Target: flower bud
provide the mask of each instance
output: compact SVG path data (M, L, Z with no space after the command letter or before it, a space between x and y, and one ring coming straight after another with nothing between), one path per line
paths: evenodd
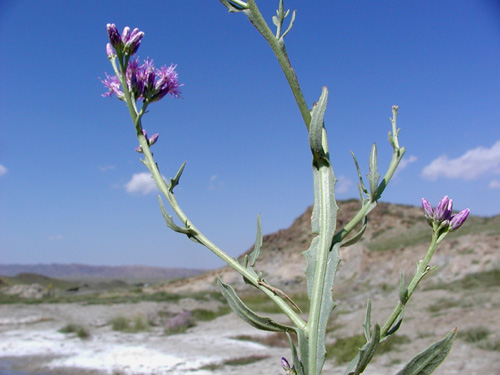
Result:
M112 43L107 43L106 48L106 52L109 59L113 59L116 56L113 48L111 44Z
M281 360L281 364L283 369L288 372L290 370L290 366L289 363L286 358L282 357Z
M452 216L450 220L449 229L451 231L457 230L460 226L461 227L467 218L470 212L470 209L466 208L458 213L458 214Z
M118 50L120 47L122 40L115 24L107 24L107 30L111 45L116 49Z
M134 55L137 51L140 45L141 40L144 36L144 32L139 32L138 29L134 29L133 33L131 34L130 39L126 42L125 47L125 53L127 53L130 55Z
M422 198L422 208L424 212L424 215L428 221L431 221L433 219L434 211L429 201L424 198Z
M126 26L123 30L121 37L121 41L125 44L129 41L130 37L130 27Z
M157 142L159 135L159 133L157 133L153 135L148 139L148 143L150 147L151 146L153 145Z
M453 204L452 200L447 197L449 196L446 196L442 198L442 199L438 204L435 210L434 211L434 221L438 223L438 224L444 221L449 219L451 215Z

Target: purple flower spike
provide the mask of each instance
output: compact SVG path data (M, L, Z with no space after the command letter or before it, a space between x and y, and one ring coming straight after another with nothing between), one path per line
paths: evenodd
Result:
M434 221L439 224L446 220L448 220L451 216L451 215L453 204L452 200L447 197L449 196L446 196L442 198L442 199L438 204L434 212Z
M461 227L467 218L470 212L470 209L466 208L458 213L458 214L452 216L450 220L449 229L450 231L454 231Z

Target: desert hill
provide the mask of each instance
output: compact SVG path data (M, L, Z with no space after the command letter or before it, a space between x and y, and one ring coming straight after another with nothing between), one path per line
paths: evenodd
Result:
M361 241L350 247L341 249L342 261L337 276L337 285L348 284L352 286L358 284L368 285L397 284L401 269L409 278L414 274L416 263L425 253L430 241L431 232L420 207L386 203L381 202L369 215L368 227ZM461 279L470 274L492 271L500 267L500 215L493 217L484 217L470 216L462 228L456 232L448 235L433 258L433 264L438 265L431 280L435 282L450 282ZM304 283L305 258L301 253L307 249L312 238L310 231L310 219L313 207L308 207L304 213L297 218L289 228L264 236L261 253L255 269L263 272L263 276L274 285L289 290ZM218 274L226 282L236 287L243 285L241 277L228 266L199 275L167 284L165 288L171 292L197 291L214 288L214 281ZM359 208L359 202L355 200L339 201L339 207L337 231L351 219ZM239 257L240 262L253 246Z

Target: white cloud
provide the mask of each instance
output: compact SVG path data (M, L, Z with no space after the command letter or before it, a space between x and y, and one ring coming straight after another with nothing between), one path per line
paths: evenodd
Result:
M128 193L141 193L144 195L153 192L157 190L156 184L152 177L150 173L146 172L141 172L143 173L134 174L129 182L125 183L125 188Z
M100 165L102 166L98 166L98 169L102 172L106 172L106 171L115 169L115 166L113 165Z
M61 234L56 234L58 235L52 235L48 237L50 238L47 238L51 241L58 241L63 239L63 235Z
M1 176L5 175L8 171L8 169L4 166L0 164L0 176Z
M468 151L460 157L453 159L449 159L445 154L434 160L422 170L422 177L429 180L435 180L439 177L445 177L453 179L457 179L472 180L477 178L482 175L489 174L500 174L500 141L497 141L491 148L479 147Z
M335 187L335 193L341 194L344 193L348 192L353 183L353 181L346 176L344 175L339 175L337 178L338 180Z
M418 159L416 156L412 155L411 155L407 157L403 157L398 167L397 171L401 171L406 168L409 164L416 162Z
M215 174L211 176L210 177L209 179L208 190L214 191L212 190L218 190L221 188L222 184L220 180L219 181L218 176L219 175Z
M500 189L500 180L495 179L493 180L489 183L488 187L494 189Z

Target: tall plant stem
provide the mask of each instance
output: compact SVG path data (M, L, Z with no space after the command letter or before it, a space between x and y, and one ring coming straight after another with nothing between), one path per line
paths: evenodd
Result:
M301 90L298 79L288 57L283 38L277 38L270 29L259 10L254 0L248 0L248 9L244 10L244 12L252 23L266 40L275 54L280 65L286 77L298 106L307 129L309 130L309 126L311 119L311 115Z

